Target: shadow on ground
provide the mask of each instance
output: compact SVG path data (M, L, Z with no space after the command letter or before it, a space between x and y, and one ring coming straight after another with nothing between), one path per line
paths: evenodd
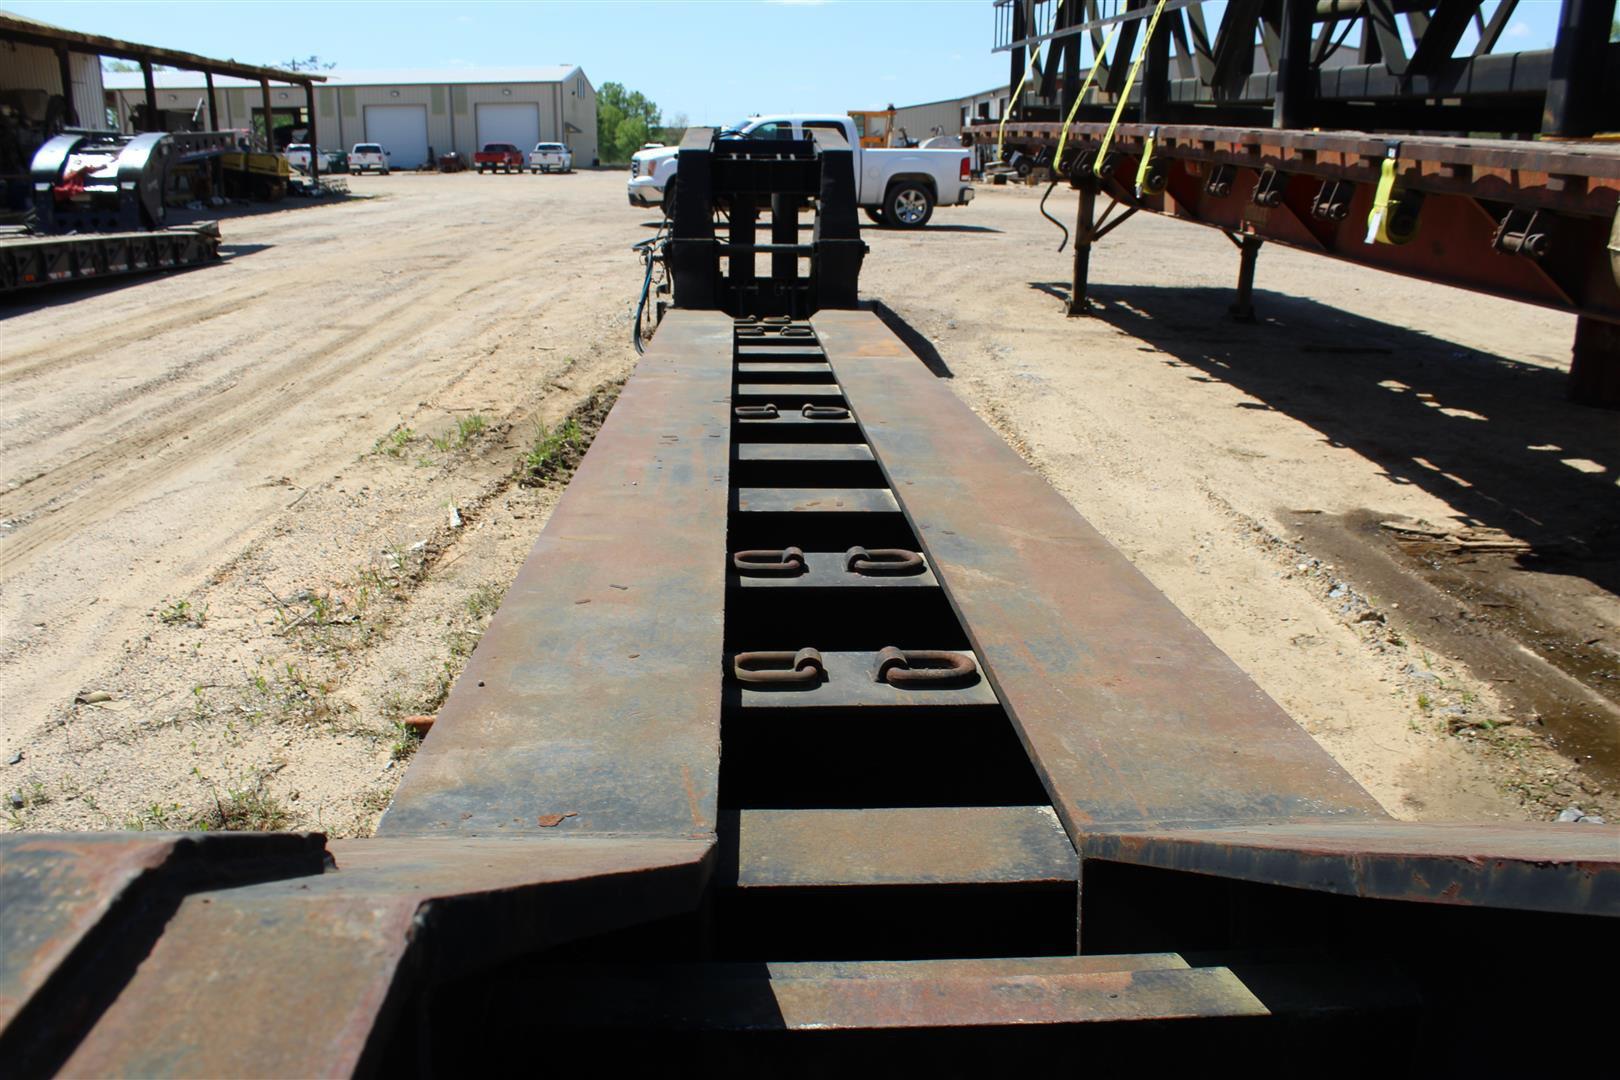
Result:
M1195 370L1195 381L1228 383L1256 399L1236 406L1282 412L1312 427L1334 446L1350 448L1380 466L1394 483L1415 485L1452 504L1472 525L1499 528L1532 543L1517 562L1522 568L1579 576L1610 592L1620 592L1620 425L1614 412L1572 404L1565 398L1566 371L1539 367L1352 314L1306 299L1257 290L1257 324L1239 324L1225 316L1232 294L1229 289L1092 285L1091 313ZM1067 300L1064 283L1031 282L1030 287Z

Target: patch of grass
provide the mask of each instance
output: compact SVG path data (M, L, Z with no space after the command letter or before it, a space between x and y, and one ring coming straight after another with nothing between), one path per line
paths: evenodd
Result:
M407 426L401 425L377 440L372 449L371 453L375 455L384 455L395 458L401 457L409 445L414 439L416 434L413 429Z
M161 622L168 625L188 625L199 628L206 624L208 613L207 605L195 606L183 598L170 601L158 610L158 616Z
M467 598L466 605L469 614L475 619L481 619L494 613L497 609L504 595L505 588L495 583L485 583L474 589Z
M430 443L441 452L463 449L488 427L488 420L478 413L457 420L455 427L438 436L430 437Z
M1421 692L1417 696L1417 704L1420 709L1426 712L1432 708L1433 701L1427 693Z
M543 482L576 466L587 445L583 429L577 420L570 418L550 430L542 424L537 424L535 435L522 461L523 481L530 484Z
M239 789L229 787L222 793L216 789L214 793L214 805L195 815L189 823L190 828L201 831L222 831L245 832L274 831L286 828L293 820L293 814L266 790L263 775L255 775L249 784Z
M310 723L328 719L336 708L330 697L331 687L329 683L311 677L293 661L288 660L258 671L250 681L244 706L250 715L257 719L279 722L298 721Z
M123 826L126 830L139 831L181 831L186 827L179 816L183 810L179 803L170 803L166 806L160 803L154 802L124 820Z
M421 745L422 737L417 731L402 722L396 721L392 724L393 732L393 741L390 747L390 758L395 761L405 761L410 759Z
M358 801L359 807L364 811L370 813L376 813L386 810L392 800L392 792L387 788L376 788L365 792Z

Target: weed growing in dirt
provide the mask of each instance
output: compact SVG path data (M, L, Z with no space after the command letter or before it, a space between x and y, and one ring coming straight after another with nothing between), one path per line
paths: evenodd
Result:
M419 732L399 720L392 723L393 740L390 749L390 758L395 761L405 761L412 757L421 744L422 738Z
M329 684L307 675L295 662L288 660L258 671L249 683L244 707L255 720L269 720L275 722L298 721L312 723L329 718L336 708L330 697L331 689Z
M481 619L494 613L497 609L504 595L504 587L492 582L480 585L468 596L466 604L469 614L475 619Z
M523 483L532 485L543 482L574 467L582 456L588 445L584 430L577 420L571 417L554 428L548 429L542 424L537 424L535 436L523 459Z
M247 785L239 789L229 787L222 793L216 788L213 794L213 805L192 817L188 827L200 831L275 831L284 828L293 821L293 814L266 790L263 775L255 774Z
M479 413L457 420L456 427L439 436L430 437L430 441L435 448L441 452L463 449L488 427L488 420Z
M162 804L154 802L128 818L123 823L123 829L134 831L182 831L187 827L178 816L183 810L179 803Z
M195 606L185 599L176 599L159 608L158 617L162 623L170 625L187 625L200 628L206 623L208 615L207 605Z
M401 457L406 449L415 437L415 432L411 427L401 425L377 440L370 452L374 455L384 455L396 458Z

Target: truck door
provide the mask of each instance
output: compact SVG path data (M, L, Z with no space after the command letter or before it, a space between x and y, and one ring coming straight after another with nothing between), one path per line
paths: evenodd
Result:
M850 143L854 159L854 170L858 187L857 201L863 203L876 200L881 197L881 193L873 193L870 201L865 197L872 186L862 175L864 156L857 140ZM856 138L849 124L838 121L808 121L803 123L803 137L808 138L813 137L811 133L818 129L835 131L846 141Z

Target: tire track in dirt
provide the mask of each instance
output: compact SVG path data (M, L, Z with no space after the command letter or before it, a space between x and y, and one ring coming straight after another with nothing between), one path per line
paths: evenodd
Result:
M33 554L91 522L109 516L158 481L195 463L199 458L256 433L263 425L319 392L351 368L371 359L376 353L410 339L443 317L430 307L409 318L409 310L423 306L414 291L391 304L372 324L349 329L292 363L237 382L211 398L133 436L107 444L0 496L0 518L24 521L90 484L80 497L44 519L22 525L0 545L0 580L27 564ZM118 469L119 462L139 460L141 454L177 439L182 433L190 435L185 452ZM481 288L477 284L454 295L452 305ZM435 291L445 288L442 275L428 283ZM229 404L218 400L230 394Z

